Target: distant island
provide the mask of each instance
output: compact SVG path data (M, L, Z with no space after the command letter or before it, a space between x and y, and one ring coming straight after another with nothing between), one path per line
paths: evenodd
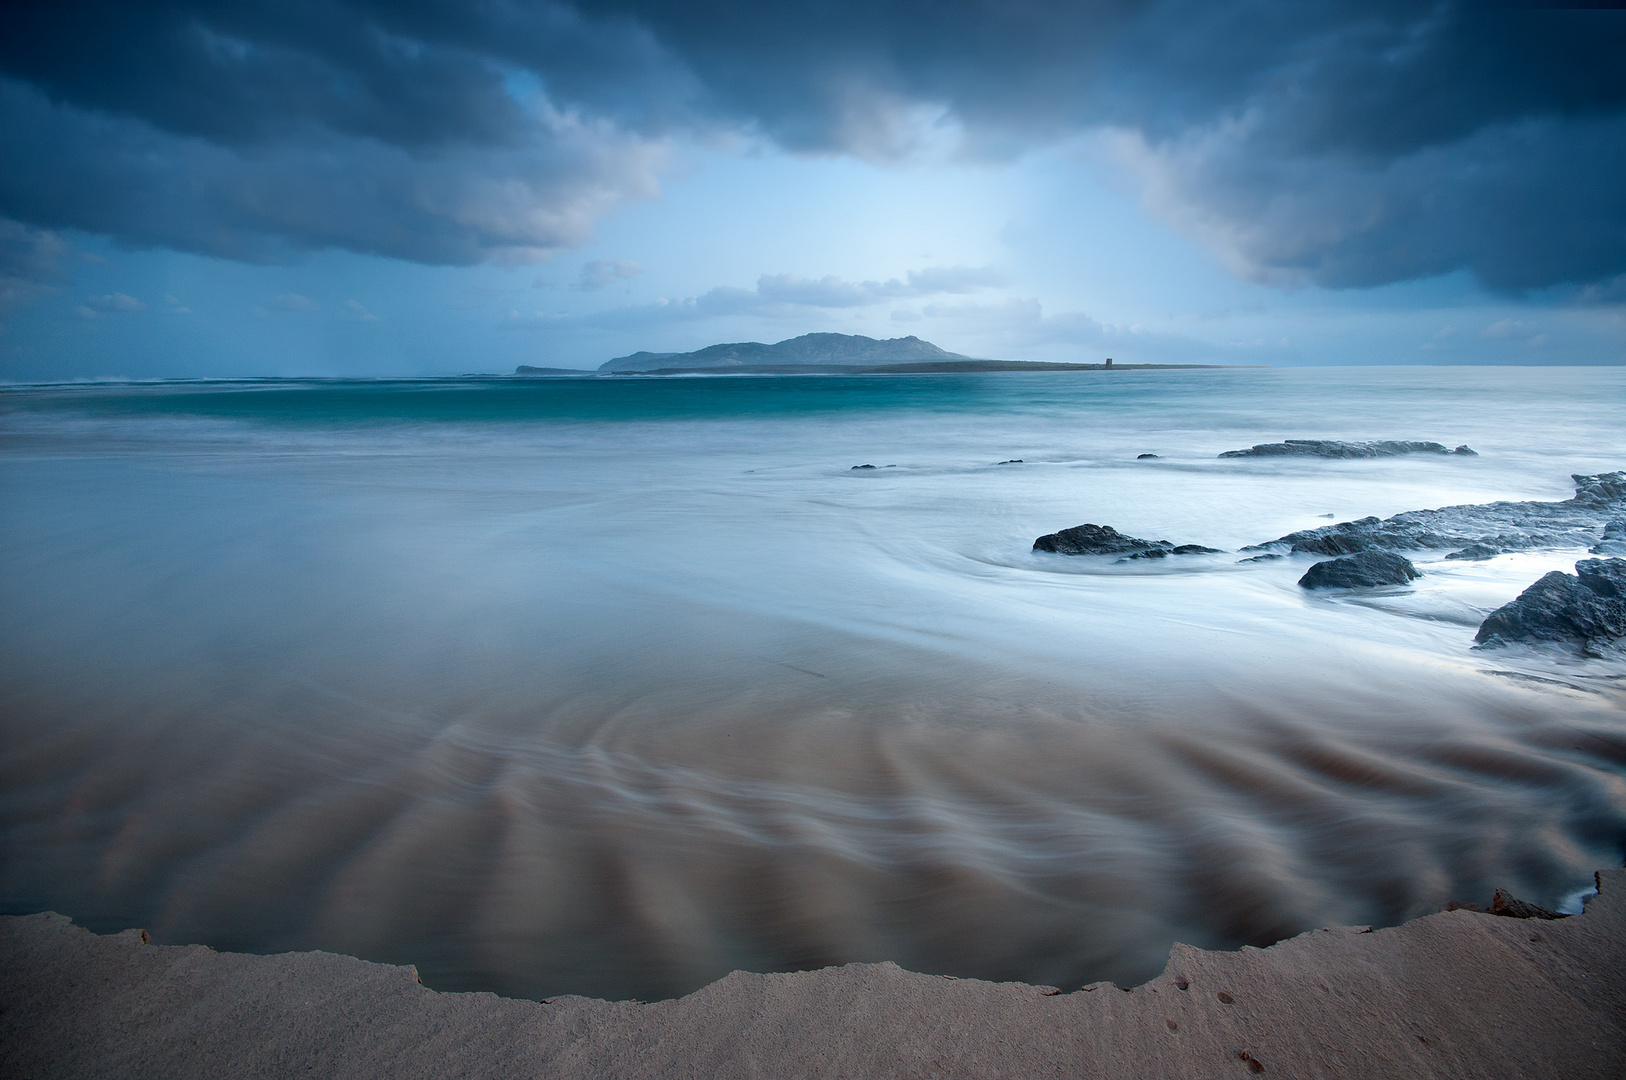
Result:
M872 366L919 362L958 362L976 359L947 351L913 336L880 341L866 336L831 333L811 333L769 345L756 342L717 344L689 353L663 353L639 352L609 360L598 369L602 373L641 372L675 369L824 366L837 367Z
M600 375L676 375L706 373L755 374L803 374L824 373L863 374L946 373L980 371L1141 369L1146 368L1196 368L1214 365L1116 365L1109 359L1102 363L1064 363L981 359L947 351L914 336L882 340L860 335L813 333L771 344L754 342L718 344L688 353L659 353L642 351L609 360L593 373ZM514 374L522 376L588 375L588 371L520 365Z

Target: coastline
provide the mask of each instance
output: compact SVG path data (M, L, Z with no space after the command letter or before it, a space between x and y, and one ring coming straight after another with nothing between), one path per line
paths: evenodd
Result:
M1626 1055L1626 870L1604 870L1584 914L1552 922L1464 910L1440 912L1390 928L1342 927L1307 932L1267 948L1215 953L1177 944L1160 976L1128 991L1103 982L1066 995L1052 988L923 975L883 962L787 974L734 973L685 997L643 1004L564 997L534 1003L483 993L440 993L420 985L414 969L317 952L260 956L148 943L144 930L97 936L52 913L0 918L0 1073L9 1076L192 1076L313 1074L344 1077L517 1076L1169 1077L1206 1076L1614 1077Z

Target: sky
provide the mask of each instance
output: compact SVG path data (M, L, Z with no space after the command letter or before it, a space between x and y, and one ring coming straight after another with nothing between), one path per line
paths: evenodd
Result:
M12 2L0 7L0 381L280 375L430 375L511 371L518 365L590 368L630 351L683 351L722 341L775 341L813 331L920 337L958 353L1004 359L1271 364L1626 364L1626 12L1617 5L1309 0L987 0L533 2L529 0L195 0L191 2Z

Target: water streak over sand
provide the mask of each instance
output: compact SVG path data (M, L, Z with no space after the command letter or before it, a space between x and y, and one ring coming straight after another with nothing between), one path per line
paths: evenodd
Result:
M7 567L0 599L0 899L10 912L59 909L98 929L144 924L160 939L255 951L316 947L417 965L434 987L652 998L691 991L733 969L776 970L889 959L915 970L1062 985L1149 978L1176 939L1214 948L1266 943L1319 924L1395 922L1501 885L1549 906L1584 887L1594 866L1619 863L1626 833L1626 703L1618 661L1469 651L1482 615L1579 553L1535 550L1470 564L1424 553L1415 588L1311 597L1295 585L1311 556L1240 565L1234 552L1130 567L1031 552L1032 537L1083 521L1230 549L1336 519L1499 498L1564 499L1570 474L1622 467L1615 428L1626 380L1608 371L1525 378L1509 373L1125 373L1113 383L1061 375L666 383L199 386L12 392L0 417L0 553ZM1470 442L1482 457L1336 461L1217 460L1218 450L1297 435Z

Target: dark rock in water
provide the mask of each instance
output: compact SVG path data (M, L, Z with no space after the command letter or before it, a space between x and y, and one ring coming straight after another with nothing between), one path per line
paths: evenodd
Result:
M1505 889L1497 888L1495 892L1489 908L1481 908L1477 904L1452 901L1447 904L1445 910L1466 910L1492 914L1504 917L1527 919L1557 920L1570 917L1569 915L1552 911L1529 902L1518 899Z
M1626 636L1626 560L1615 558L1578 561L1575 576L1554 570L1541 578L1512 601L1491 613L1481 625L1475 639L1479 647L1493 647L1516 643L1565 643L1578 646L1583 655L1601 655L1601 650Z
M1590 549L1591 553L1597 555L1626 555L1626 521L1615 520L1605 524L1602 540Z
M1034 541L1033 549L1067 555L1106 554L1123 554L1154 549L1162 551L1174 547L1169 541L1149 541L1124 535L1109 526L1084 524L1040 537Z
M1448 560L1462 560L1481 561L1489 559L1500 553L1497 548L1481 543L1474 543L1460 550L1449 553L1444 557Z
M1478 456L1477 452L1472 450L1468 445L1462 444L1453 449L1452 453L1456 455L1467 456Z
M1175 545L1166 540L1151 541L1124 535L1109 526L1085 524L1040 537L1034 541L1033 550L1069 555L1110 554L1125 555L1129 558L1161 558L1171 554L1183 555L1187 554L1218 553L1218 549L1192 544Z
M1137 460L1158 459L1160 456L1153 453L1144 453L1137 455Z
M1405 584L1421 576L1412 563L1403 557L1385 551L1369 551L1317 563L1300 578L1299 585L1307 589L1328 588L1350 588Z
M1000 465L1019 464L1024 463L1022 459L1010 459L997 463Z
M1282 559L1286 557L1278 553L1268 553L1238 560L1238 563L1248 563L1269 561Z
M861 464L850 467L854 470L872 470L878 468L872 464Z
M1268 444L1257 444L1248 449L1229 451L1219 454L1219 458L1274 456L1304 456L1347 459L1395 456L1414 453L1457 454L1475 454L1467 446L1460 446L1454 451L1437 442L1387 440L1371 442L1349 442L1333 440L1304 440L1300 439Z
M1573 475L1577 495L1561 502L1501 502L1452 506L1439 509L1408 511L1383 520L1370 517L1297 532L1243 550L1289 547L1296 552L1341 556L1367 550L1416 550L1463 549L1478 543L1502 551L1565 547L1587 548L1597 543L1598 527L1626 515L1626 471L1593 475Z

